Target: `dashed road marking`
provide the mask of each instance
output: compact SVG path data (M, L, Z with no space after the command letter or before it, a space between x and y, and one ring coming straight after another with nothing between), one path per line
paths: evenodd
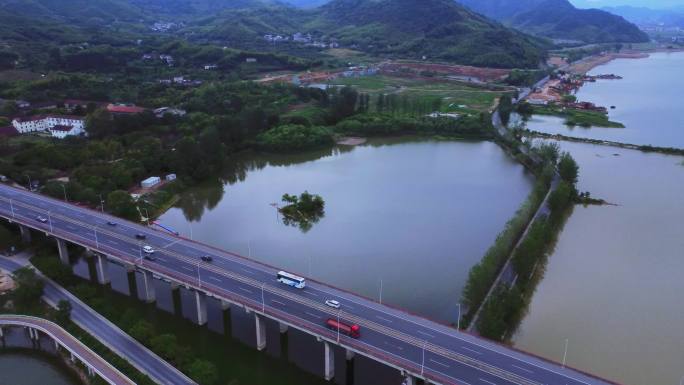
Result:
M485 383L492 385L498 385L490 381L486 380L482 378L479 378L479 380Z
M285 307L283 306L288 306L284 303L276 300L272 300L271 302L279 305Z
M250 274L254 275L255 273L254 271L243 268L241 268L241 270L249 274Z
M220 283L224 282L222 280L216 277L212 276L211 276L207 279L212 280Z
M379 316L376 315L375 317L388 323L392 323L393 321L389 319Z
M196 270L194 269L193 269L187 266L182 266L183 269L194 272Z
M451 366L442 362L431 359L429 361L446 368L448 368Z
M305 312L305 314L310 315L308 316L314 317L318 319L322 319L322 317L318 315L308 312Z
M403 352L404 348L402 347L385 341L384 344L388 346L392 347L396 349L402 350Z
M531 370L514 364L511 365L511 366L526 372L529 373L533 373L535 372Z
M430 338L435 338L435 336L429 333L424 332L419 330L417 330L417 333L424 335Z
M472 349L471 349L467 347L461 347L462 349L467 350L471 352L475 353L479 355L482 355L482 352Z
M242 287L238 286L238 289L244 292L246 292L252 294L253 294L253 291L247 289Z

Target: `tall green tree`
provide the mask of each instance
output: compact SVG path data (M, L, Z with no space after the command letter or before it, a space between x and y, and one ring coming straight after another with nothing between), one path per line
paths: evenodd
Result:
M564 152L561 156L558 165L558 170L560 175L563 180L569 183L574 186L577 183L579 174L579 167L574 159L568 152Z

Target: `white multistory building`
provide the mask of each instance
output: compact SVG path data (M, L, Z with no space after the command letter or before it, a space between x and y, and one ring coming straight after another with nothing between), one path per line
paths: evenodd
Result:
M40 115L21 118L15 118L12 122L12 124L19 134L35 132L49 132L53 136L61 139L67 136L80 135L84 133L85 119L79 116L59 115Z

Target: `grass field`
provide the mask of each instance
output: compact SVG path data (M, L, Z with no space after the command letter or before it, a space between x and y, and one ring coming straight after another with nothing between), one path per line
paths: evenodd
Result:
M442 99L442 112L475 113L492 109L496 99L506 92L502 89L489 89L484 86L480 87L468 85L460 82L444 80L438 81L433 81L385 76L369 76L356 78L339 78L331 83L335 85L352 86L360 92L368 93L372 95L383 94L393 94L430 98L438 97Z

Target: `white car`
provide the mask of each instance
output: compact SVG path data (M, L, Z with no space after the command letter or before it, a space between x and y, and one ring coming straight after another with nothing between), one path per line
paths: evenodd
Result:
M40 216L40 215L35 218L42 223L45 223L49 220L43 216Z
M325 303L326 305L333 308L338 309L340 308L340 304L338 301L329 299L325 301Z
M147 253L148 254L152 254L156 251L150 246L147 245L142 248L143 252Z

